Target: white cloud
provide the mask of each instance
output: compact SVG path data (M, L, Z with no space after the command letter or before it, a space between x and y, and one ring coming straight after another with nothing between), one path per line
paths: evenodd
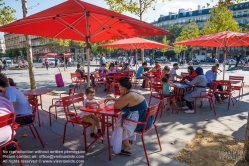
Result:
M163 6L162 6L161 10L164 15L168 15L169 12L173 12L177 13L181 8L186 10L189 9L196 10L198 5L199 4L193 3L195 2L187 1L188 2L184 1L185 2L181 1L171 1L173 2L168 2Z

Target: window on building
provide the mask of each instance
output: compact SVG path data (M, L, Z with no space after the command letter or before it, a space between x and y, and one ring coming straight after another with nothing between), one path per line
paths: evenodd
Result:
M203 21L206 21L207 20L206 17L203 17Z
M244 24L244 26L247 22L247 20L245 19L243 19L242 24Z
M191 12L190 10L189 15L192 16L192 11Z
M244 11L244 16L247 16L248 14L248 12L246 11Z
M185 19L184 20L183 18L182 23L185 23Z
M236 12L233 12L233 17L236 17Z
M238 12L238 17L242 16L242 12Z

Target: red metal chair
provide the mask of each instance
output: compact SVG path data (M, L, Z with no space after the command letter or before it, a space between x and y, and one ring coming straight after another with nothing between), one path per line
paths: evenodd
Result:
M143 130L141 132L137 131L134 132L140 135L141 135L142 142L146 158L147 162L147 165L150 166L150 162L149 161L147 152L144 140L144 135L148 133L152 128L155 128L156 133L158 142L160 149L161 152L162 150L162 149L159 136L157 128L155 123L156 123L157 118L160 105L160 103L157 104L148 108L146 114L146 118L145 122L142 122L129 119L125 118L122 119L122 123L121 123L122 125L124 120L133 122L138 124L143 125ZM154 120L152 126L146 129L146 128L148 121L149 117L152 117L150 116L154 116Z
M171 93L171 96L164 96L163 89L163 85L158 83L150 83L150 91L151 95L150 93L149 105L150 105L151 99L154 98L159 99L162 104L161 107L162 107L160 117L162 116L162 113L165 107L164 102L164 100L170 100L170 101L174 100L175 97L173 91L169 92ZM171 108L172 110L172 114L174 111L174 104L173 103ZM178 109L179 108L175 107L177 113L178 115Z
M20 149L18 143L14 141L14 132L15 128L14 130L15 118L15 113L11 113L1 116L0 117L0 128L9 126L13 126L11 128L12 130L11 137L10 141L9 141L6 143L0 146L0 166L3 162L3 153L2 149L5 149L3 150L7 151L6 147L11 144L14 144L16 148L18 160L19 160L19 165L22 166L22 163L20 153ZM3 134L5 133L0 133ZM6 153L5 155L7 155Z
M95 88L96 92L100 86L103 85L105 86L106 80L105 81L106 76L105 78L107 70L102 70L96 69L94 76L95 81L94 79L94 81L96 86Z
M97 139L94 139L87 147L86 136L86 129L90 127L91 125L91 123L88 123L82 122L80 116L77 115L77 113L76 109L74 105L76 103L82 102L82 106L83 105L84 99L84 94L82 93L80 93L78 94L65 97L62 98L63 108L64 106L64 112L66 116L66 122L64 126L63 143L63 145L65 141L66 129L68 123L77 124L82 126L83 127L84 143L85 150L86 154L88 150L93 144L93 143L97 141ZM73 106L74 112L70 111L69 108L69 107Z
M228 111L230 106L230 101L232 101L233 106L234 104L233 100L235 100L236 102L236 100L232 95L233 91L234 92L231 85L231 82L227 80L218 80L220 81L214 80L212 83L212 84L215 83L218 85L216 86L223 86L223 91L216 91L215 94L223 95L228 96L228 109L227 107Z
M50 127L52 123L51 120L51 115L50 111L51 113L51 108L53 108L54 106L55 110L55 117L57 121L57 107L63 107L63 104L61 99L62 97L62 95L68 95L66 96L74 95L76 86L75 86L69 89L69 92L61 93L60 94L60 98L53 98L52 101L52 105L50 105L49 109L49 113L50 125Z
M42 141L40 136L34 124L35 119L36 117L36 113L38 109L38 99L36 99L36 98L32 96L33 97L29 97L28 100L32 108L32 114L29 114L18 116L15 117L18 118L28 116L32 116L32 122L28 124L22 125L19 124L15 122L14 127L16 129L22 127L26 127L27 125L30 129L35 139L36 137L32 129L32 127L33 127L43 148L44 148L44 146L43 141Z
M232 89L235 90L239 91L239 96L238 101L243 98L243 94L244 80L244 76L229 76L229 81L238 81L240 85L241 86L237 85L231 85Z
M211 88L207 91L202 91L200 92L200 96L196 97L194 103L194 113L196 113L196 107L197 99L208 99L210 106L211 111L212 109L214 110L214 114L216 115L216 111L213 99L215 93L217 89L217 84L215 83L213 83ZM203 94L204 93L206 94Z

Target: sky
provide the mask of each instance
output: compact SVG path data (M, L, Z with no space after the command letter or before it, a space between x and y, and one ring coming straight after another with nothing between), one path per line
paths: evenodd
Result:
M154 11L151 7L143 16L143 21L150 22L148 23L158 20L161 14L162 15L168 15L169 12L177 12L181 8L191 10L196 10L199 4L202 8L207 8L207 3L209 3L211 8L213 6L217 3L218 0L165 0L162 2L163 0L157 0L157 1L154 5L155 9ZM67 0L27 0L28 11L28 15L30 15L46 9L66 1ZM15 9L16 13L14 14L17 19L21 19L22 17L22 11L21 0L3 0L3 1L6 5L11 7ZM103 0L83 0L86 2L103 7L107 9L110 7L105 3L105 1ZM122 13L124 14L138 19L138 17L129 13ZM3 36L3 33L0 33L0 36Z
M154 22L152 21L158 20L161 14L166 15L170 12L177 12L181 8L192 10L196 10L198 5L202 7L207 7L207 3L213 5L219 0L165 0L162 2L163 0L157 0L157 3L155 3L155 10L152 9L152 8L147 11L143 17L143 21L150 22ZM67 0L27 0L28 8L28 14L30 15L38 12L56 5L65 1ZM22 18L22 11L21 0L2 0L4 1L6 5L10 6L16 10L15 16L18 19ZM109 7L105 2L104 0L83 0L86 2L103 7L108 9ZM139 18L134 15L132 15L129 13L123 13L125 14L135 18Z

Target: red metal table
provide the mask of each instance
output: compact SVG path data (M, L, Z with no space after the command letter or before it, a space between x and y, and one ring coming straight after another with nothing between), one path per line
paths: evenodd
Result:
M36 99L39 95L40 103L38 103L38 106L42 106L41 107L42 110L48 112L49 114L49 112L43 109L42 104L42 97L41 97L42 95L52 91L52 89L46 88L36 88L38 89L33 89L22 92L25 94L23 95L30 96L34 96ZM38 117L39 125L40 127L40 119L39 112L37 109ZM51 114L55 116L55 115L51 113Z
M109 105L111 106L105 106L102 108L97 108L81 107L80 109L81 111L85 111L86 112L98 114L102 116L102 122L101 120L102 126L101 124L102 130L104 133L105 129L106 124L107 124L107 134L108 148L109 162L111 159L111 154L110 143L109 132L108 127L110 127L108 121L107 123L105 122L105 118L106 116L109 117L118 117L118 116L121 111L119 110L114 109L113 105Z
M176 101L178 102L178 97L179 99L182 103L180 91L182 91L183 94L183 90L187 88L191 88L194 86L183 83L174 83L169 85L172 87L174 87Z

